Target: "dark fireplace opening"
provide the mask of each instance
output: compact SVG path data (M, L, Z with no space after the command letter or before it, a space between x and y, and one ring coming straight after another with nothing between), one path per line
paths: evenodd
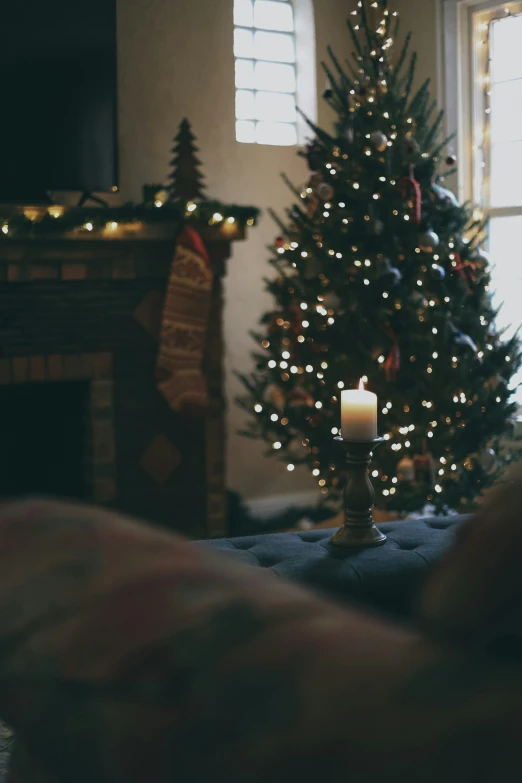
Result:
M79 499L89 499L91 495L90 469L91 439L90 408L90 384L88 380L51 383L35 383L17 384L0 387L0 497L29 494L49 495Z

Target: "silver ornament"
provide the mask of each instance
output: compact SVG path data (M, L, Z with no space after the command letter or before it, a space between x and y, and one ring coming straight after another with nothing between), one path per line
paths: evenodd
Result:
M432 189L439 199L445 201L453 206L458 207L460 206L457 198L453 192L448 189L441 186L437 184L433 184Z
M419 234L418 239L418 243L420 248L426 252L431 252L439 245L440 241L438 235L431 229L426 231Z
M324 297L323 303L326 308L331 310L337 311L341 301L337 294L333 291L329 291Z
M333 198L334 194L334 188L328 183L322 182L316 187L316 192L319 198L324 201L327 201Z
M498 459L496 454L494 450L490 448L481 451L479 455L479 463L481 467L484 471L490 475L496 472L498 465Z
M382 152L386 149L388 140L387 136L381 131L377 130L370 134L370 140L372 144L378 151Z

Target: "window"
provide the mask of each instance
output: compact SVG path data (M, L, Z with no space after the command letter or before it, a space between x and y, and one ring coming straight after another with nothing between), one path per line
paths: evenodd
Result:
M458 129L459 157L459 196L461 200L472 200L489 220L488 249L492 265L493 303L499 309L496 325L510 337L522 324L522 264L519 258L520 237L522 233L522 2L507 2L476 0L444 0L444 38L439 55L445 64L445 88L444 103L448 113L448 132ZM514 386L522 381L521 372L513 381ZM522 404L522 389L517 397Z
M298 140L296 102L297 84L296 61L296 42L293 4L288 0L234 0L234 38L236 105L236 138L238 142L278 145L296 145Z
M500 309L497 319L498 327L506 329L509 336L522 324L522 311L520 305L522 294L522 265L518 252L522 231L522 2L498 5L472 13L472 56L473 78L472 139L473 161L472 172L474 201L479 204L489 218L488 248L493 266L492 279L495 290L492 300ZM515 380L522 381L522 375Z

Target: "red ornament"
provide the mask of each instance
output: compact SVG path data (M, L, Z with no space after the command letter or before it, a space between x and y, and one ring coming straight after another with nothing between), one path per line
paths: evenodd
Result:
M468 260L462 262L461 258L459 253L455 253L455 259L457 263L455 269L463 281L466 289L466 293L470 296L473 292L470 283L476 283L476 277L474 273L477 266L472 262Z
M290 390L287 396L287 402L290 407L314 407L314 400L310 393L304 389L299 387L295 387Z
M281 247L284 246L285 242L284 238L282 236L278 236L275 240L275 244L277 247Z
M387 326L384 330L389 338L392 340L392 347L384 365L385 371L385 376L387 381L395 381L397 373L400 369L401 361L399 344L396 336L391 326Z
M400 179L397 186L400 193L403 198L409 198L412 203L412 217L416 224L420 224L422 215L422 194L420 184L415 180L414 173L414 167L412 163L410 166L410 171L409 176L406 176Z

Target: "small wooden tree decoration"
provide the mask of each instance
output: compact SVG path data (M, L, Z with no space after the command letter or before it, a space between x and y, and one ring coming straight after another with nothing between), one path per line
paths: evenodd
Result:
M195 144L196 138L192 132L189 121L185 118L180 124L178 133L174 140L174 145L172 149L173 158L170 162L171 170L169 177L169 183L167 187L170 199L180 199L186 201L205 198L203 182L204 178L200 170L201 163L196 154L198 150Z

